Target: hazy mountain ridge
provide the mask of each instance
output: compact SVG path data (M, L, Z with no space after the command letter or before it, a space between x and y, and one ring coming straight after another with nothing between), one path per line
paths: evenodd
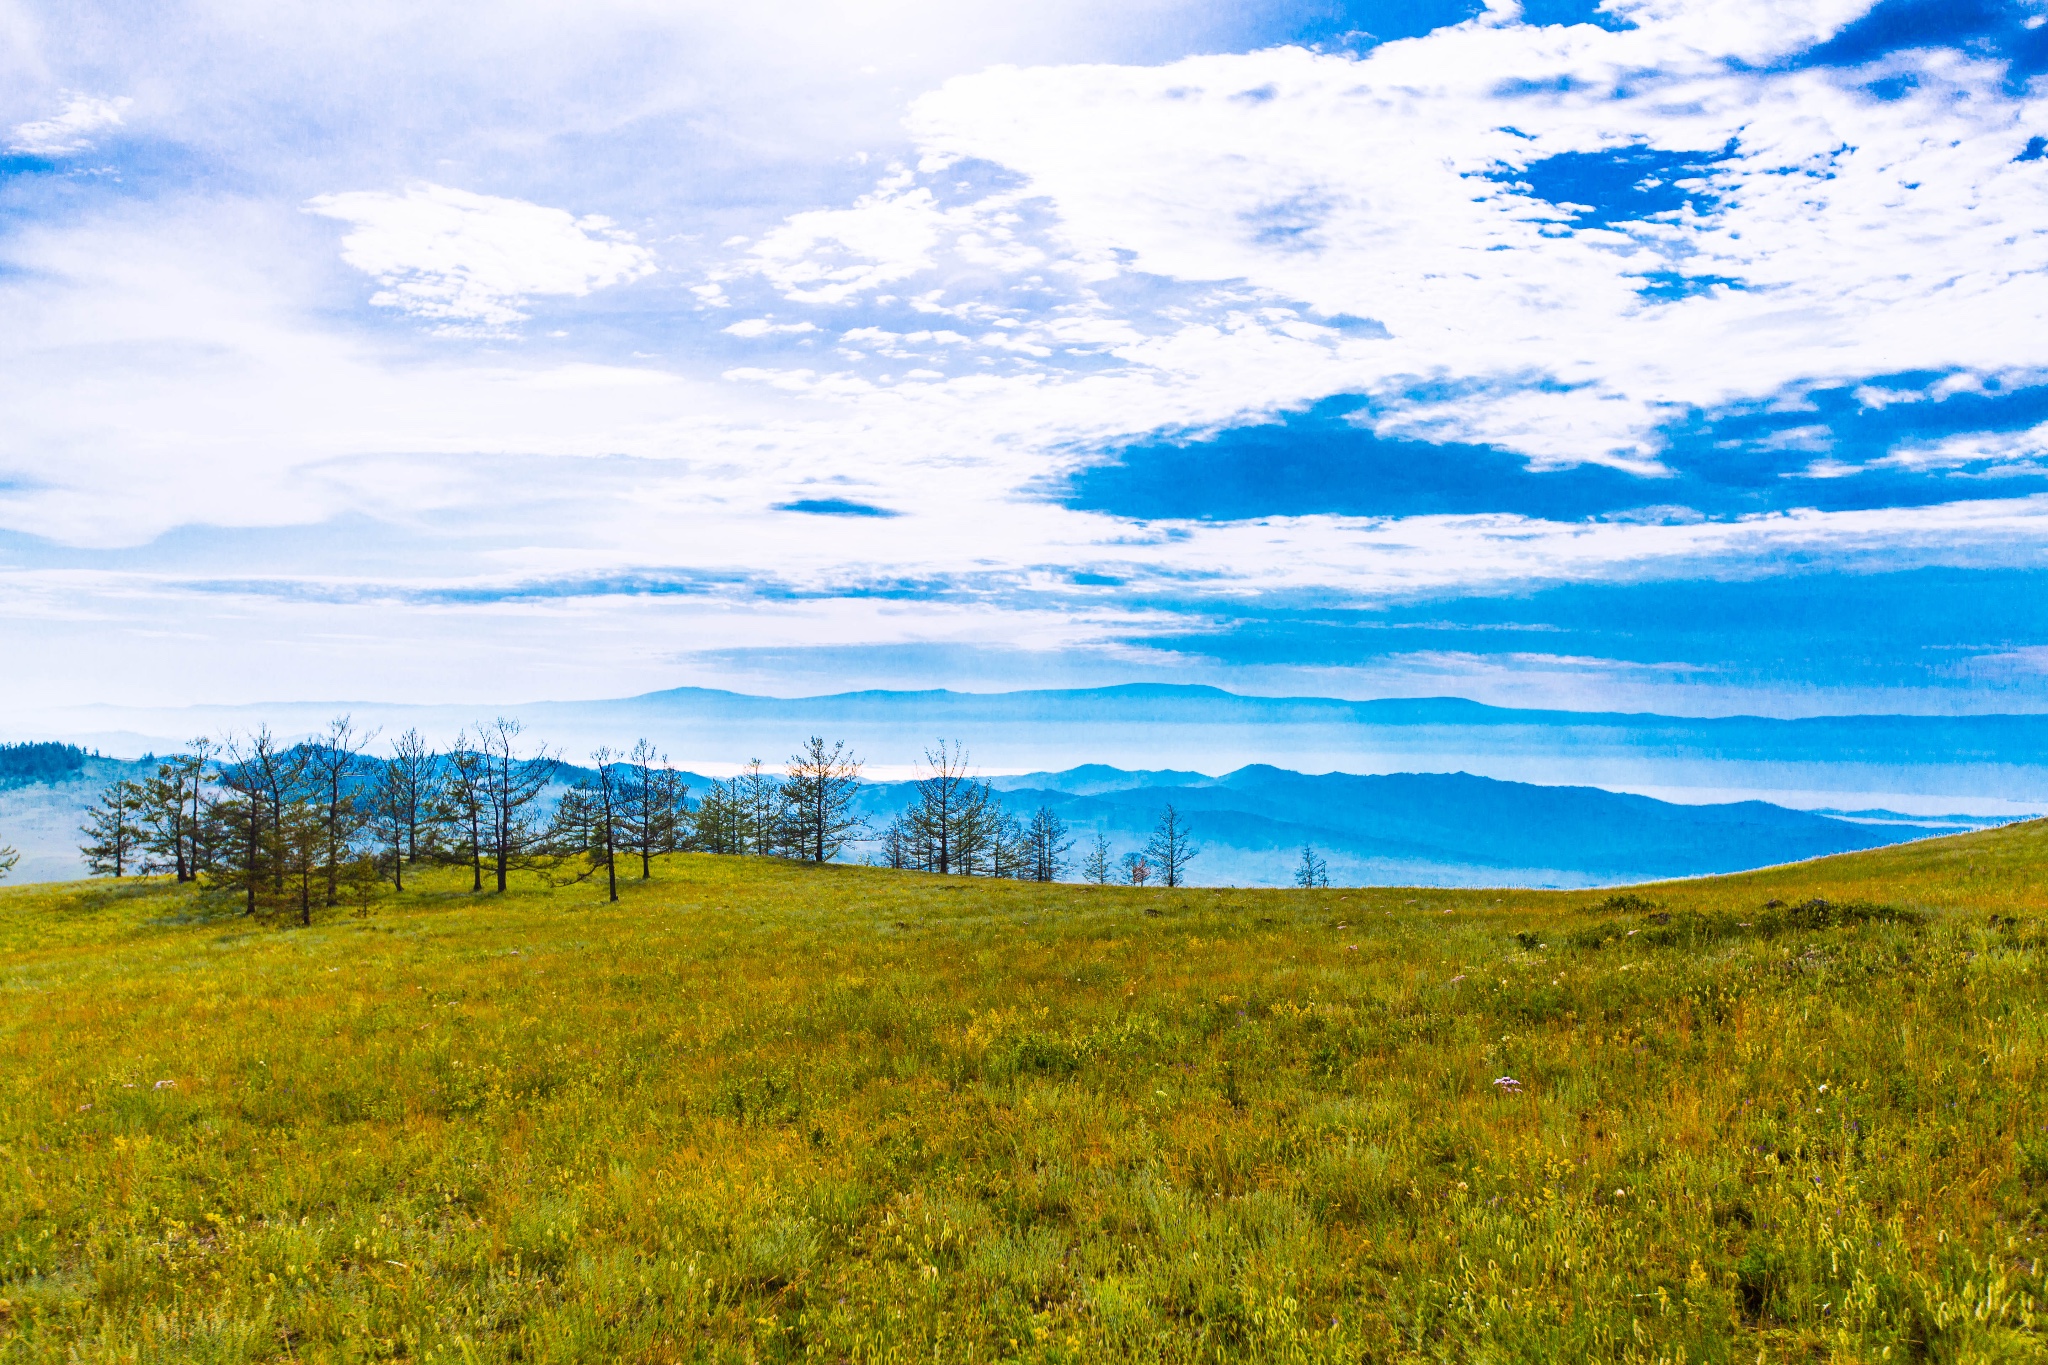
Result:
M1120 687L992 693L863 691L804 698L763 697L703 688L679 688L612 700L416 706L335 702L135 710L91 705L45 715L34 732L125 753L174 748L187 735L245 728L261 719L285 737L316 732L340 712L389 735L413 725L436 738L500 713L520 718L533 736L580 758L601 743L619 747L644 734L685 766L762 759L775 765L813 732L845 740L870 763L904 770L940 738L962 741L983 768L1057 775L1096 765L1194 782L1180 767L1192 759L1213 773L1265 762L1297 770L1369 773L1464 771L1507 781L1680 793L1753 795L1788 805L2012 816L2048 808L2048 714L1686 717L1636 713L1515 709L1455 698L1357 700L1240 695L1205 686L1136 684Z

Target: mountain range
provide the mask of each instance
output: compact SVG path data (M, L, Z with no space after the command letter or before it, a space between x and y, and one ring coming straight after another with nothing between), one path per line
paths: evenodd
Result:
M1051 808L1074 833L1069 875L1077 876L1083 850L1098 833L1109 840L1113 856L1140 849L1169 802L1191 824L1199 851L1189 873L1196 884L1283 885L1290 883L1304 843L1314 846L1336 884L1583 887L1732 871L1889 844L1994 822L1966 816L1918 818L1882 811L1822 815L1758 801L1681 804L1594 788L1507 782L1466 773L1306 774L1259 763L1216 778L1191 771L1122 769L1093 763L1065 770L993 778L1007 808L1022 820L1041 805ZM59 880L82 875L75 834L85 809L107 782L144 773L148 763L92 757L63 780L15 782L0 789L0 841L14 844L25 856L13 880ZM855 808L877 832L914 799L914 781L863 783ZM700 795L711 779L691 772L686 778ZM850 856L864 861L869 848L856 845Z
M2048 809L2048 714L1692 717L1506 708L1454 698L1356 700L1239 695L1209 687L1143 684L1108 688L981 693L865 691L806 698L760 697L695 687L608 700L448 705L401 705L339 701L153 709L83 706L16 719L13 737L61 739L129 755L263 722L285 736L316 732L343 711L390 736L412 725L440 741L479 719L510 715L573 758L646 735L687 768L781 759L812 733L846 740L878 770L905 774L937 739L963 740L986 772L1060 771L1091 762L1138 770L1201 768L1219 774L1262 762L1306 772L1466 772L1508 781L1627 790L1694 803L1756 797L1798 807L2020 815Z

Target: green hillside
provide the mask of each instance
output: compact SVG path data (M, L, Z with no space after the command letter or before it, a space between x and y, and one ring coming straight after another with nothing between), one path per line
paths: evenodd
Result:
M683 855L609 907L589 885L472 897L453 876L301 929L264 925L165 882L45 885L0 892L0 1360L254 1360L2019 1360L2044 1358L2042 1248L2048 1240L2048 1112L2042 1003L2048 821L1756 873L1607 893L1163 891L1010 883Z

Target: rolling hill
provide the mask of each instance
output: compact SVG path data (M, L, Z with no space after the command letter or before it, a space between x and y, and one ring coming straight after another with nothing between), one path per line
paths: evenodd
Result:
M2042 1357L2048 1200L2048 1055L2037 1008L2048 957L2048 823L2036 822L1732 876L1602 892L1151 890L1009 883L689 854L607 906L591 883L472 896L445 875L288 929L164 882L17 887L0 899L0 1350L7 1358L587 1360L2028 1360Z

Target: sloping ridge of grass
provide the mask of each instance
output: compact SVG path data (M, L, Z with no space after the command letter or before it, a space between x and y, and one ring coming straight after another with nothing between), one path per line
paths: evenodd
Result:
M1142 890L991 882L692 855L667 860L610 907L588 885L472 897L456 875L420 874L417 888L295 930L249 921L206 895L157 881L0 890L0 1359L891 1360L2039 1360L2048 1137L2041 998L2048 821L1740 874L1606 892Z

